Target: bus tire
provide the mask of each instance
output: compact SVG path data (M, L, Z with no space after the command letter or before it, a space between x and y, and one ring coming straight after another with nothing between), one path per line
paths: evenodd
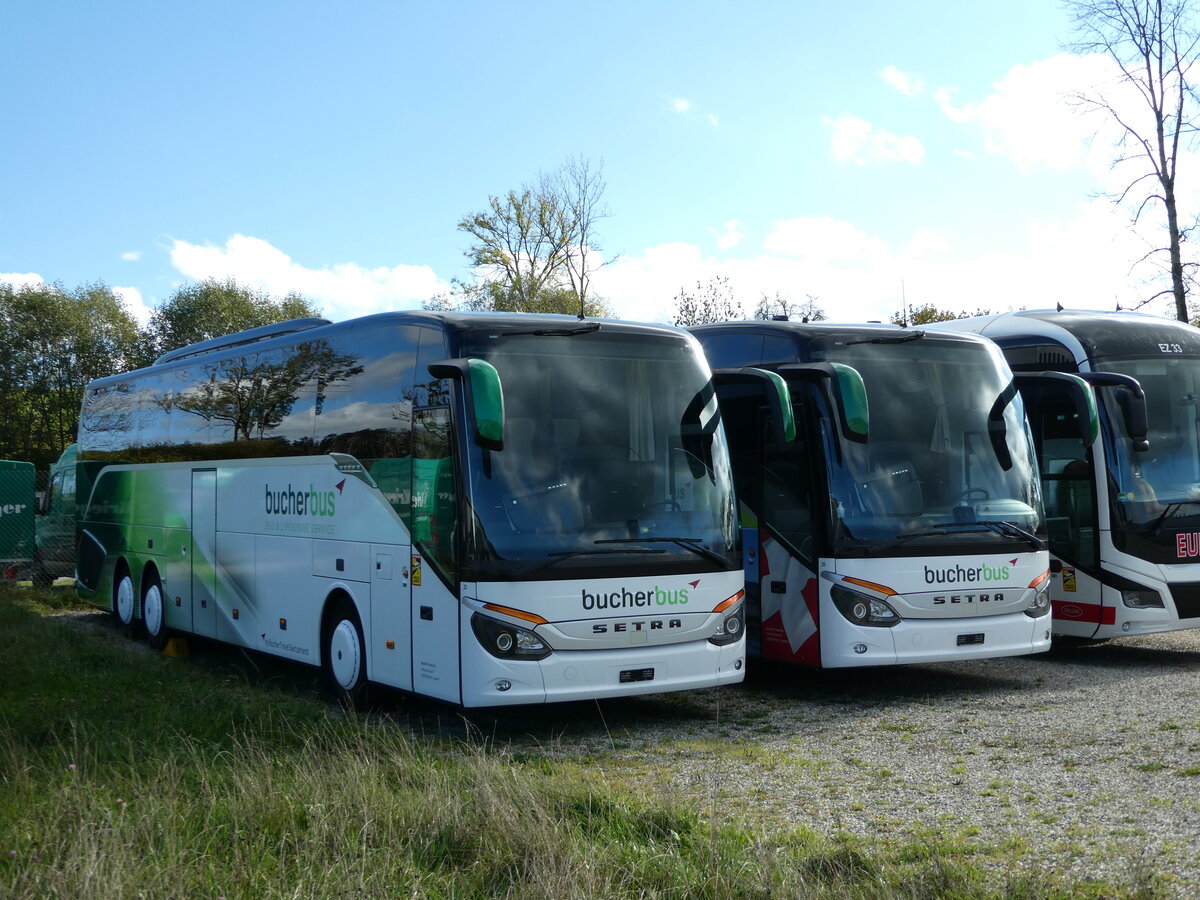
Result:
M39 588L48 588L52 586L55 579L46 570L39 556L35 557L30 568L30 575L32 586Z
M143 578L144 586L141 600L142 624L148 642L151 648L160 652L167 644L168 630L165 621L165 605L160 580L155 572L149 570Z
M118 626L124 630L130 629L134 621L135 601L136 596L131 575L123 562L118 565L115 575L113 589L112 611Z
M344 598L335 602L326 619L324 633L322 666L327 683L340 703L348 708L359 709L365 707L367 690L365 643L359 618L351 602Z

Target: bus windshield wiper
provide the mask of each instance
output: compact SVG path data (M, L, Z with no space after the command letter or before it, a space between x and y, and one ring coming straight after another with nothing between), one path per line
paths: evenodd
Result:
M507 331L499 332L498 337L525 336L529 335L538 336L570 336L599 331L602 327L600 322L587 322L573 326L566 326L559 328L545 328Z
M1149 530L1151 536L1157 536L1162 526L1165 519L1173 517L1177 514L1182 505L1182 501L1167 504L1160 515L1154 521Z
M1035 550L1044 550L1047 546L1046 542L1032 533L1008 521L992 521L981 521L977 523L998 534L1004 535L1030 543Z
M619 549L591 550L582 550L560 551L547 554L548 559L533 564L521 570L518 577L522 577L545 569L553 566L568 559L580 556L599 555L611 555L632 553L657 554L665 551L648 548L635 548Z
M925 337L925 332L921 331L916 331L901 335L870 338L851 341L846 342L845 346L849 346L861 344L897 344L919 339Z
M886 549L890 549L908 541L921 537L944 536L950 533L947 529L967 529L975 531L987 530L999 535L1028 542L1037 550L1046 549L1046 542L1029 532L1012 523L1005 521L972 521L970 522L947 522L934 524L931 529L903 534L894 539L867 548L868 552L874 554Z
M720 565L728 565L728 559L715 551L700 544L701 538L695 537L649 536L645 537L608 539L597 540L593 543L601 544L662 543L673 543L691 551L700 556Z

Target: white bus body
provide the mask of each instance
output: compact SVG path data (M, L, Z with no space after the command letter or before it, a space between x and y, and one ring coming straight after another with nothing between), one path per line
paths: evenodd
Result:
M747 580L749 651L765 658L818 667L872 666L1020 655L1049 649L1048 562L1036 466L1029 433L1009 369L995 346L974 336L953 337L883 326L748 322L693 327L714 369L741 504ZM797 432L794 442L779 441L772 435L771 411L753 385L739 381L735 372L746 365L778 372L790 386Z
M77 581L80 592L161 645L169 632L192 633L322 667L337 691L352 698L370 681L467 706L538 703L696 688L740 681L744 675L743 582L728 455L707 367L694 339L676 329L555 317L392 312L334 325L318 320L237 335L166 355L149 368L92 383L85 396L79 439L80 510Z
M1024 392L1040 461L1052 559L1053 624L1055 633L1097 639L1200 627L1200 330L1177 321L1139 313L1074 311L1022 311L943 323L937 327L978 333L995 340L1016 372L1056 371L1077 374L1094 385L1103 439L1083 447L1071 426L1072 406L1059 395Z

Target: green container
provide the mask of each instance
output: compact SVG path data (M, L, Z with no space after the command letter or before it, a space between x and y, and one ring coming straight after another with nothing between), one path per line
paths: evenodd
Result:
M35 468L32 463L6 460L0 460L0 563L5 567L30 562L33 558L35 547Z

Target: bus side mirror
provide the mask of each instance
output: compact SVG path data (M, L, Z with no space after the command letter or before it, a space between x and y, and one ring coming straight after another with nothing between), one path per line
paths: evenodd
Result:
M869 410L866 388L861 374L851 366L839 363L820 362L822 363L792 364L781 366L778 373L786 379L812 383L828 381L832 398L840 423L841 433L845 439L858 443L866 443L869 436Z
M1149 449L1148 432L1148 417L1144 392L1139 382L1131 376L1115 373L1095 372L1097 373L1085 373L1079 376L1094 387L1114 387L1116 391L1115 398L1121 411L1126 431L1130 438L1135 451L1145 451Z
M453 378L461 384L465 393L465 404L476 443L489 450L502 450L505 415L502 388L499 373L491 364L483 360L472 358L443 359L428 365L428 371L436 378Z
M795 417L788 386L779 374L755 367L718 369L713 372L713 383L719 388L731 385L745 385L759 387L763 392L772 416L774 440L779 443L788 443L794 441L796 436Z
M1085 446L1091 446L1099 435L1099 417L1095 394L1088 375L1079 375L1068 373L1046 371L1035 373L1019 373L1014 376L1014 383L1023 394L1030 389L1042 389L1054 392L1068 392L1075 406L1080 436Z

